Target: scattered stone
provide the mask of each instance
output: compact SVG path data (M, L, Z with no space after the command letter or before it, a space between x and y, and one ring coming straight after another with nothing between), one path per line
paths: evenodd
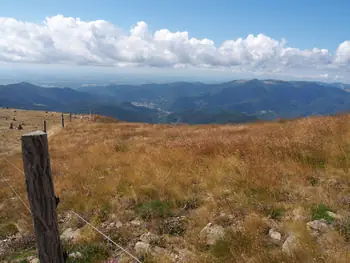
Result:
M135 219L131 221L130 224L136 226L141 226L142 223L141 220L137 219Z
M69 254L69 258L78 259L82 258L83 257L81 253L79 252L73 252Z
M280 232L273 230L275 229L270 229L269 231L269 235L272 240L277 243L279 243L281 240L281 233L278 233Z
M61 240L66 241L72 241L73 243L77 241L80 237L81 236L80 233L79 229L75 231L74 232L71 228L67 228L61 235Z
M144 242L140 241L135 244L135 251L137 256L141 257L146 255L150 253L150 245Z
M40 260L37 258L33 258L35 259L30 260L30 263L40 263Z
M228 227L229 226L233 223L234 217L233 215L227 215L224 213L222 213L214 219L214 223L220 225L224 227Z
M211 245L215 244L218 240L223 239L225 234L225 231L223 227L219 225L215 225L211 223L208 223L200 232L200 233L199 237L201 241L206 243L207 245Z
M23 130L23 128L21 124L19 124L17 129L19 130Z
M150 244L155 244L159 241L160 237L150 232L147 233L146 233L142 235L141 234L140 240L143 242Z
M291 256L295 253L299 246L299 241L295 234L291 233L285 241L282 246L282 252L287 254Z
M111 222L113 223L103 225L103 227L106 227L106 230L109 231L114 229L118 229L124 226L123 225L120 221L119 221L115 221L117 222Z
M11 121L9 129L15 129L13 127L13 123Z
M329 225L328 225L326 220L322 219L318 220L311 221L307 223L307 227L311 232L314 235L319 235L319 234L327 232L329 229Z

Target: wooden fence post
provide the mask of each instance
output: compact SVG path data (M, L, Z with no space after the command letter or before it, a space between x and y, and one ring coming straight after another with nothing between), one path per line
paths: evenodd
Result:
M63 129L64 127L64 114L62 113L61 115L62 127Z
M70 115L70 122L72 122L72 113L70 113L69 117Z
M46 133L47 132L46 121L47 120L44 120L43 127L43 131Z
M40 263L64 263L63 252L62 246L60 240L56 210L56 199L54 191L54 187L51 175L50 159L49 155L48 146L47 134L41 131L36 131L22 136L22 156L26 181L27 191L34 223L37 246Z

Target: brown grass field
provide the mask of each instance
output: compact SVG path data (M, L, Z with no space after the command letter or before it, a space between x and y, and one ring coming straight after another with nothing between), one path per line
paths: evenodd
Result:
M124 224L135 218L141 218L145 223L144 231L150 231L159 235L165 240L162 246L171 251L186 249L193 253L189 262L199 263L254 262L314 262L345 263L350 261L350 114L329 117L317 117L286 121L238 125L199 125L195 126L181 125L176 126L110 122L102 118L95 122L75 120L62 129L49 122L56 130L49 138L52 172L56 191L62 202L57 211L61 216L68 208L80 213L96 226L115 217ZM40 127L46 113L0 110L1 153L7 153L7 158L22 169L21 154L12 150L20 145L19 139L22 131L8 131L9 121L3 121L4 117L17 118L25 123L24 132ZM31 218L3 180L0 184L0 225L14 224L31 231ZM333 222L331 230L317 237L312 236L305 223L316 218L327 218L321 209L333 211L342 217ZM225 237L210 247L203 246L198 237L201 230L210 221L227 227ZM284 240L291 232L298 236L299 244L294 254L289 256L281 252L281 244L272 243L267 233L270 228L278 229ZM23 198L27 199L24 177L0 158L0 170ZM115 240L132 251L135 244L135 232L130 228L110 234ZM186 224L175 234L167 229L168 221L177 216L185 216ZM80 245L105 244L101 237L87 230ZM173 262L165 256L150 256L143 262ZM53 113L52 119L59 123L60 117L58 113ZM83 262L104 262L102 258ZM123 262L131 262L124 258Z
M54 132L56 127L60 127L61 123L61 113L54 112L36 111L32 111L16 109L0 109L0 155L8 155L17 151L20 149L20 139L23 134L29 131L38 130L43 130L43 122L46 118L47 124L48 134L50 135ZM17 130L18 124L22 124L23 130ZM11 123L13 123L14 130L9 129Z

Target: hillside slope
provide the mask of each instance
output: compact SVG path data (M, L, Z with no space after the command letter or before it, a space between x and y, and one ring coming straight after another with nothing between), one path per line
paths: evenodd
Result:
M101 123L73 122L50 138L49 143L55 188L62 201L58 208L61 231L71 228L79 234L75 244L65 244L66 250L82 252L83 258L68 262L106 262L106 258L117 257L112 248L97 234L67 211L71 209L79 213L145 262L189 262L194 263L225 262L332 262L347 263L350 258L350 172L350 115L330 117L311 118L282 122L240 125L207 125L201 126L116 123ZM30 229L30 216L22 209L22 205L7 187L0 187L0 233L4 236L20 231L25 237L25 229ZM26 196L23 176L4 162L0 160L0 169L22 196ZM15 243L3 258L28 257L32 252L33 242ZM21 168L20 154L8 158ZM120 262L132 262L128 257L117 252Z
M225 83L216 84L212 84L180 82L164 84L126 85L114 85L99 87L83 87L80 90L96 95L111 98L117 100L142 103L158 107L176 114L182 114L189 111L188 119L195 111L207 112L217 111L231 111L243 114L254 115L261 119L269 120L278 118L292 118L309 116L314 115L329 115L350 110L350 100L349 85L337 83L308 82L304 81L285 81L269 79L265 80L251 79L253 80L236 80ZM190 122L196 119L191 118Z
M133 122L156 123L162 122L169 119L163 117L168 114L166 111L158 109L159 105L166 109L166 105L171 105L170 101L180 96L200 94L206 90L201 84L191 83L177 83L167 84L164 88L160 88L156 85L136 86L125 86L100 87L94 92L88 87L84 89L76 90L68 88L47 88L36 86L25 82L20 83L0 86L0 107L5 107L18 108L30 110L37 110L71 112L85 114L91 112L113 117L123 121ZM237 113L231 114L227 112L218 116L222 122L227 123L245 122L253 118ZM201 113L202 117L197 119L191 111L185 118L189 123L204 124L209 122L216 123L211 114ZM150 107L136 106L130 102L144 102L149 100L156 102L158 106L152 108ZM184 114L183 110L180 114Z
M350 110L350 93L343 89L330 86L326 86L312 82L291 82L271 80L266 81L250 80L251 81L239 82L235 81L227 83L221 84L218 92L205 94L194 97L177 98L171 107L169 111L176 111L185 109L190 110L198 109L215 110L230 110L244 113L267 119L275 119L276 117L285 118L292 118L309 116L314 115L328 115ZM274 114L266 114L266 112L271 112Z

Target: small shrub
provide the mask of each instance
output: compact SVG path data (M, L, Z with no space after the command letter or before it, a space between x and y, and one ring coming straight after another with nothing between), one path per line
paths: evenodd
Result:
M285 212L284 208L273 208L270 212L270 218L276 220L280 220L284 214L284 210Z
M82 254L82 258L68 258L67 263L92 263L99 262L106 259L110 256L108 251L108 247L100 243L92 243L94 244L90 244L80 245L75 247L71 247L71 248L67 250L71 252L74 251L78 251Z
M331 211L325 204L321 203L320 204L313 207L312 208L312 220L325 219L330 225L334 220L334 218L328 215L327 212L330 211Z
M115 151L118 152L127 152L128 148L128 146L126 142L122 140L117 140L115 143L114 148L115 146Z
M165 220L160 224L159 229L159 233L162 234L168 234L172 235L179 236L183 235L185 232L187 227L187 223L185 219L178 217L174 218L173 218Z
M17 233L18 231L18 230L15 224L11 223L7 223L9 224L5 224L1 226L0 227L0 238L2 238L2 239L13 235Z
M283 207L275 207L272 205L265 205L261 208L264 214L274 220L281 220L281 219L283 216L285 211Z
M312 186L316 186L319 182L320 181L319 178L313 176L309 176L308 178L307 176L307 179Z
M200 204L200 200L197 199L199 198L193 197L191 198L190 198L183 200L179 202L178 206L184 209L185 210L190 210L199 208Z
M95 223L99 223L104 222L107 220L112 208L110 204L108 203L104 203L101 209L99 210L95 219Z
M172 206L170 202L165 202L158 200L151 200L151 201L144 203L141 204L136 207L136 212L144 219L149 219L158 217L163 218L167 217L172 215L171 210Z

